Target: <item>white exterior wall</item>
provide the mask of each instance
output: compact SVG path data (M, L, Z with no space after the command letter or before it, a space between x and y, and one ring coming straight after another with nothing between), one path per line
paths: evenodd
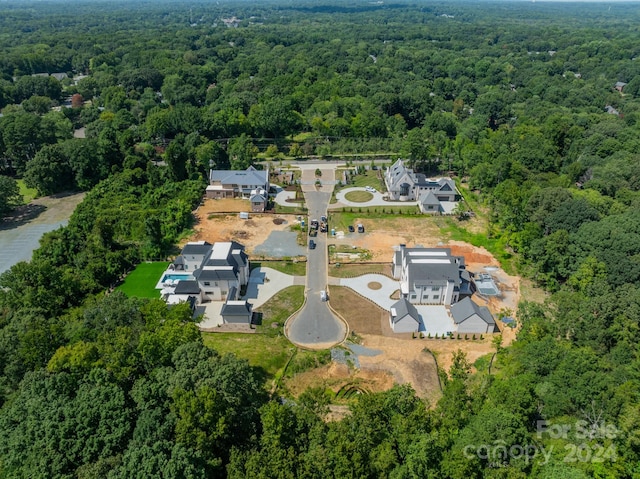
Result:
M228 293L232 287L240 288L237 280L210 280L208 281L199 281L199 285L206 300L215 301L223 301L227 299ZM205 284L206 282L210 283L209 285Z
M469 333L474 334L485 334L493 331L493 327L485 322L485 321L476 314L474 314L468 318L464 321L458 324L457 331L458 333L465 334Z
M200 267L204 259L204 255L183 255L184 263L184 269L187 271L192 272Z
M408 315L401 319L395 323L393 323L391 315L390 315L389 319L391 327L394 333L407 333L418 332L419 328L419 323L412 318Z

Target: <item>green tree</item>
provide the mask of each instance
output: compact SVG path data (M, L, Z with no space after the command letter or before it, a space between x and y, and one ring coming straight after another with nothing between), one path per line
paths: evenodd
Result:
M251 139L244 133L236 138L230 140L228 151L231 169L236 170L242 170L246 169L253 164L254 159L258 152L257 148L253 144Z
M24 176L25 184L30 187L36 188L40 195L49 195L74 188L73 176L71 167L68 159L59 145L47 145L37 152L33 160L28 163Z
M23 197L20 193L19 187L15 179L4 175L0 175L0 217L6 216L9 213L23 202Z

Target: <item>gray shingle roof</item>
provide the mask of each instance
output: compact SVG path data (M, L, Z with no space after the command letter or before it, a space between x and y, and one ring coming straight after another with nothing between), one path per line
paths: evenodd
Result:
M193 280L183 280L179 281L174 290L174 294L200 294L200 288L197 281Z
M236 274L233 269L196 269L193 274L195 278L199 281L218 280L236 280L237 278Z
M459 324L467 319L472 315L476 314L488 324L491 325L495 325L495 321L489 310L483 306L479 306L467 297L451 306L451 313L455 324Z
M248 316L251 312L251 306L248 302L244 301L241 302L237 301L232 302L226 302L223 306L221 310L221 316Z
M268 171L260 171L251 166L246 170L242 171L228 170L210 170L210 182L219 182L222 184L247 185L253 186L258 185L265 185L268 181Z
M181 253L183 255L205 255L212 250L212 244L206 242L201 243L188 243L184 247Z
M440 201L439 201L431 190L429 190L429 191L422 195L423 196L419 200L421 204L426 205L435 205L439 206L440 205Z
M419 314L416 308L408 301L404 297L390 307L395 310L396 316L392 318L392 322L396 323L400 320L408 315L417 322L419 323Z
M420 285L442 284L452 280L456 285L460 283L459 267L454 263L445 264L423 263L411 263L409 266L409 280L412 284Z

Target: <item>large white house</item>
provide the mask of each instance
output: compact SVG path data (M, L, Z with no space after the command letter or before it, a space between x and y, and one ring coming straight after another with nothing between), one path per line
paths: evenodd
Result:
M393 256L393 276L400 281L401 296L413 304L431 304L448 306L460 300L473 294L473 286L471 275L465 268L464 257L451 255L451 250L447 248L407 248L402 244Z
M187 243L180 254L169 267L169 273L175 276L185 276L173 286L172 291L165 295L167 302L172 303L194 299L197 304L210 301L224 301L230 308L223 308L223 321L238 323L238 311L249 311L249 315L243 315L250 321L251 305L245 301L239 301L239 290L248 284L250 272L249 260L244 250L244 246L236 242L220 242L212 244L205 241ZM234 317L226 321L224 314L225 310L233 313ZM182 275L178 273L190 273Z
M455 183L451 178L443 177L431 179L420 173L416 173L411 169L406 166L403 160L399 159L391 167L386 170L384 177L390 200L395 201L418 201L420 208L423 213L439 213L444 211L440 202L454 202L458 200Z

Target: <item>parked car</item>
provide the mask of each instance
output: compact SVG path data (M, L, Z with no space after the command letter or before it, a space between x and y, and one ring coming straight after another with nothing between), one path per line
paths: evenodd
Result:
M354 226L353 225L349 225L348 228L349 232L353 233L355 230Z
M326 291L325 290L321 290L323 291L320 291L320 295L321 301L326 301L328 300L328 296Z
M359 224L357 225L358 233L364 233L365 231L365 229L363 225L361 224Z
M367 186L365 187L366 191L373 193L377 191L376 189L370 186Z
M321 219L320 221L326 223L327 221L327 216L323 215L322 214Z
M309 249L314 249L316 248L316 244L314 240L311 239L309 242Z

